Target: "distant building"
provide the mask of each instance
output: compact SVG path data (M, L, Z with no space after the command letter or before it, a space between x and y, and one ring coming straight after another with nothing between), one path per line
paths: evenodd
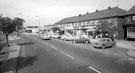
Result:
M26 32L33 33L35 33L39 31L39 27L37 26L29 26L25 27Z
M50 30L55 26L53 25L45 25L44 28L44 30Z
M54 26L55 25L45 25L44 28L44 32L45 30L48 34L53 35L54 33L52 29Z

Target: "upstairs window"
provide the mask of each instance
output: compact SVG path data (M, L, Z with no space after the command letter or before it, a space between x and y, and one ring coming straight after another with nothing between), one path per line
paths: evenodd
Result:
M127 18L127 22L131 22L131 16L130 16L128 17Z
M133 21L135 21L135 16L132 17Z

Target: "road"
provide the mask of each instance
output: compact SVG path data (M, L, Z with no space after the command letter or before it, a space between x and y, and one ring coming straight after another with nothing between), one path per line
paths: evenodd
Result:
M72 43L68 41L64 41L56 39L48 40L42 40L40 37L36 36L25 36L23 35L21 40L19 43L20 46L21 44L21 51L19 60L18 69L17 73L135 73L135 63L130 61L129 57L126 56L122 54L123 55L111 54L113 53L108 53L108 49L102 50L104 49L94 49L92 45L92 44L73 43ZM111 49L113 48L108 48ZM117 49L116 47L115 49Z

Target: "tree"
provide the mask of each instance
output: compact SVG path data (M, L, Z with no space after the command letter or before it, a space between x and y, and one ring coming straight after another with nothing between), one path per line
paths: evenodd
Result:
M102 35L108 34L108 38L109 37L113 39L114 39L114 36L112 35L116 34L117 30L118 31L117 27L114 23L110 23L107 21L100 21L98 26L97 27L98 29L96 30L100 31L100 33L104 34Z
M54 31L52 32L57 32L58 31L59 33L60 29L59 27L52 27L54 28L50 28Z
M16 19L15 17L13 21L14 25L16 25L17 36L19 36L19 30L21 30L24 22L26 21L21 18L16 17Z
M8 46L9 46L8 35L12 33L12 32L16 30L16 25L13 24L13 20L11 18L7 17L1 17L0 20L1 28L2 32L6 35L7 45Z
M0 22L0 33L2 31L2 27ZM2 14L0 14L0 20L2 18Z

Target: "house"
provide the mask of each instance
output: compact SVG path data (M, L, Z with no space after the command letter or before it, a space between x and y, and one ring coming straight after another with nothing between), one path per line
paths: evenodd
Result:
M125 31L124 38L127 39L135 39L135 5L130 9L129 10L125 15L125 26L124 27Z

